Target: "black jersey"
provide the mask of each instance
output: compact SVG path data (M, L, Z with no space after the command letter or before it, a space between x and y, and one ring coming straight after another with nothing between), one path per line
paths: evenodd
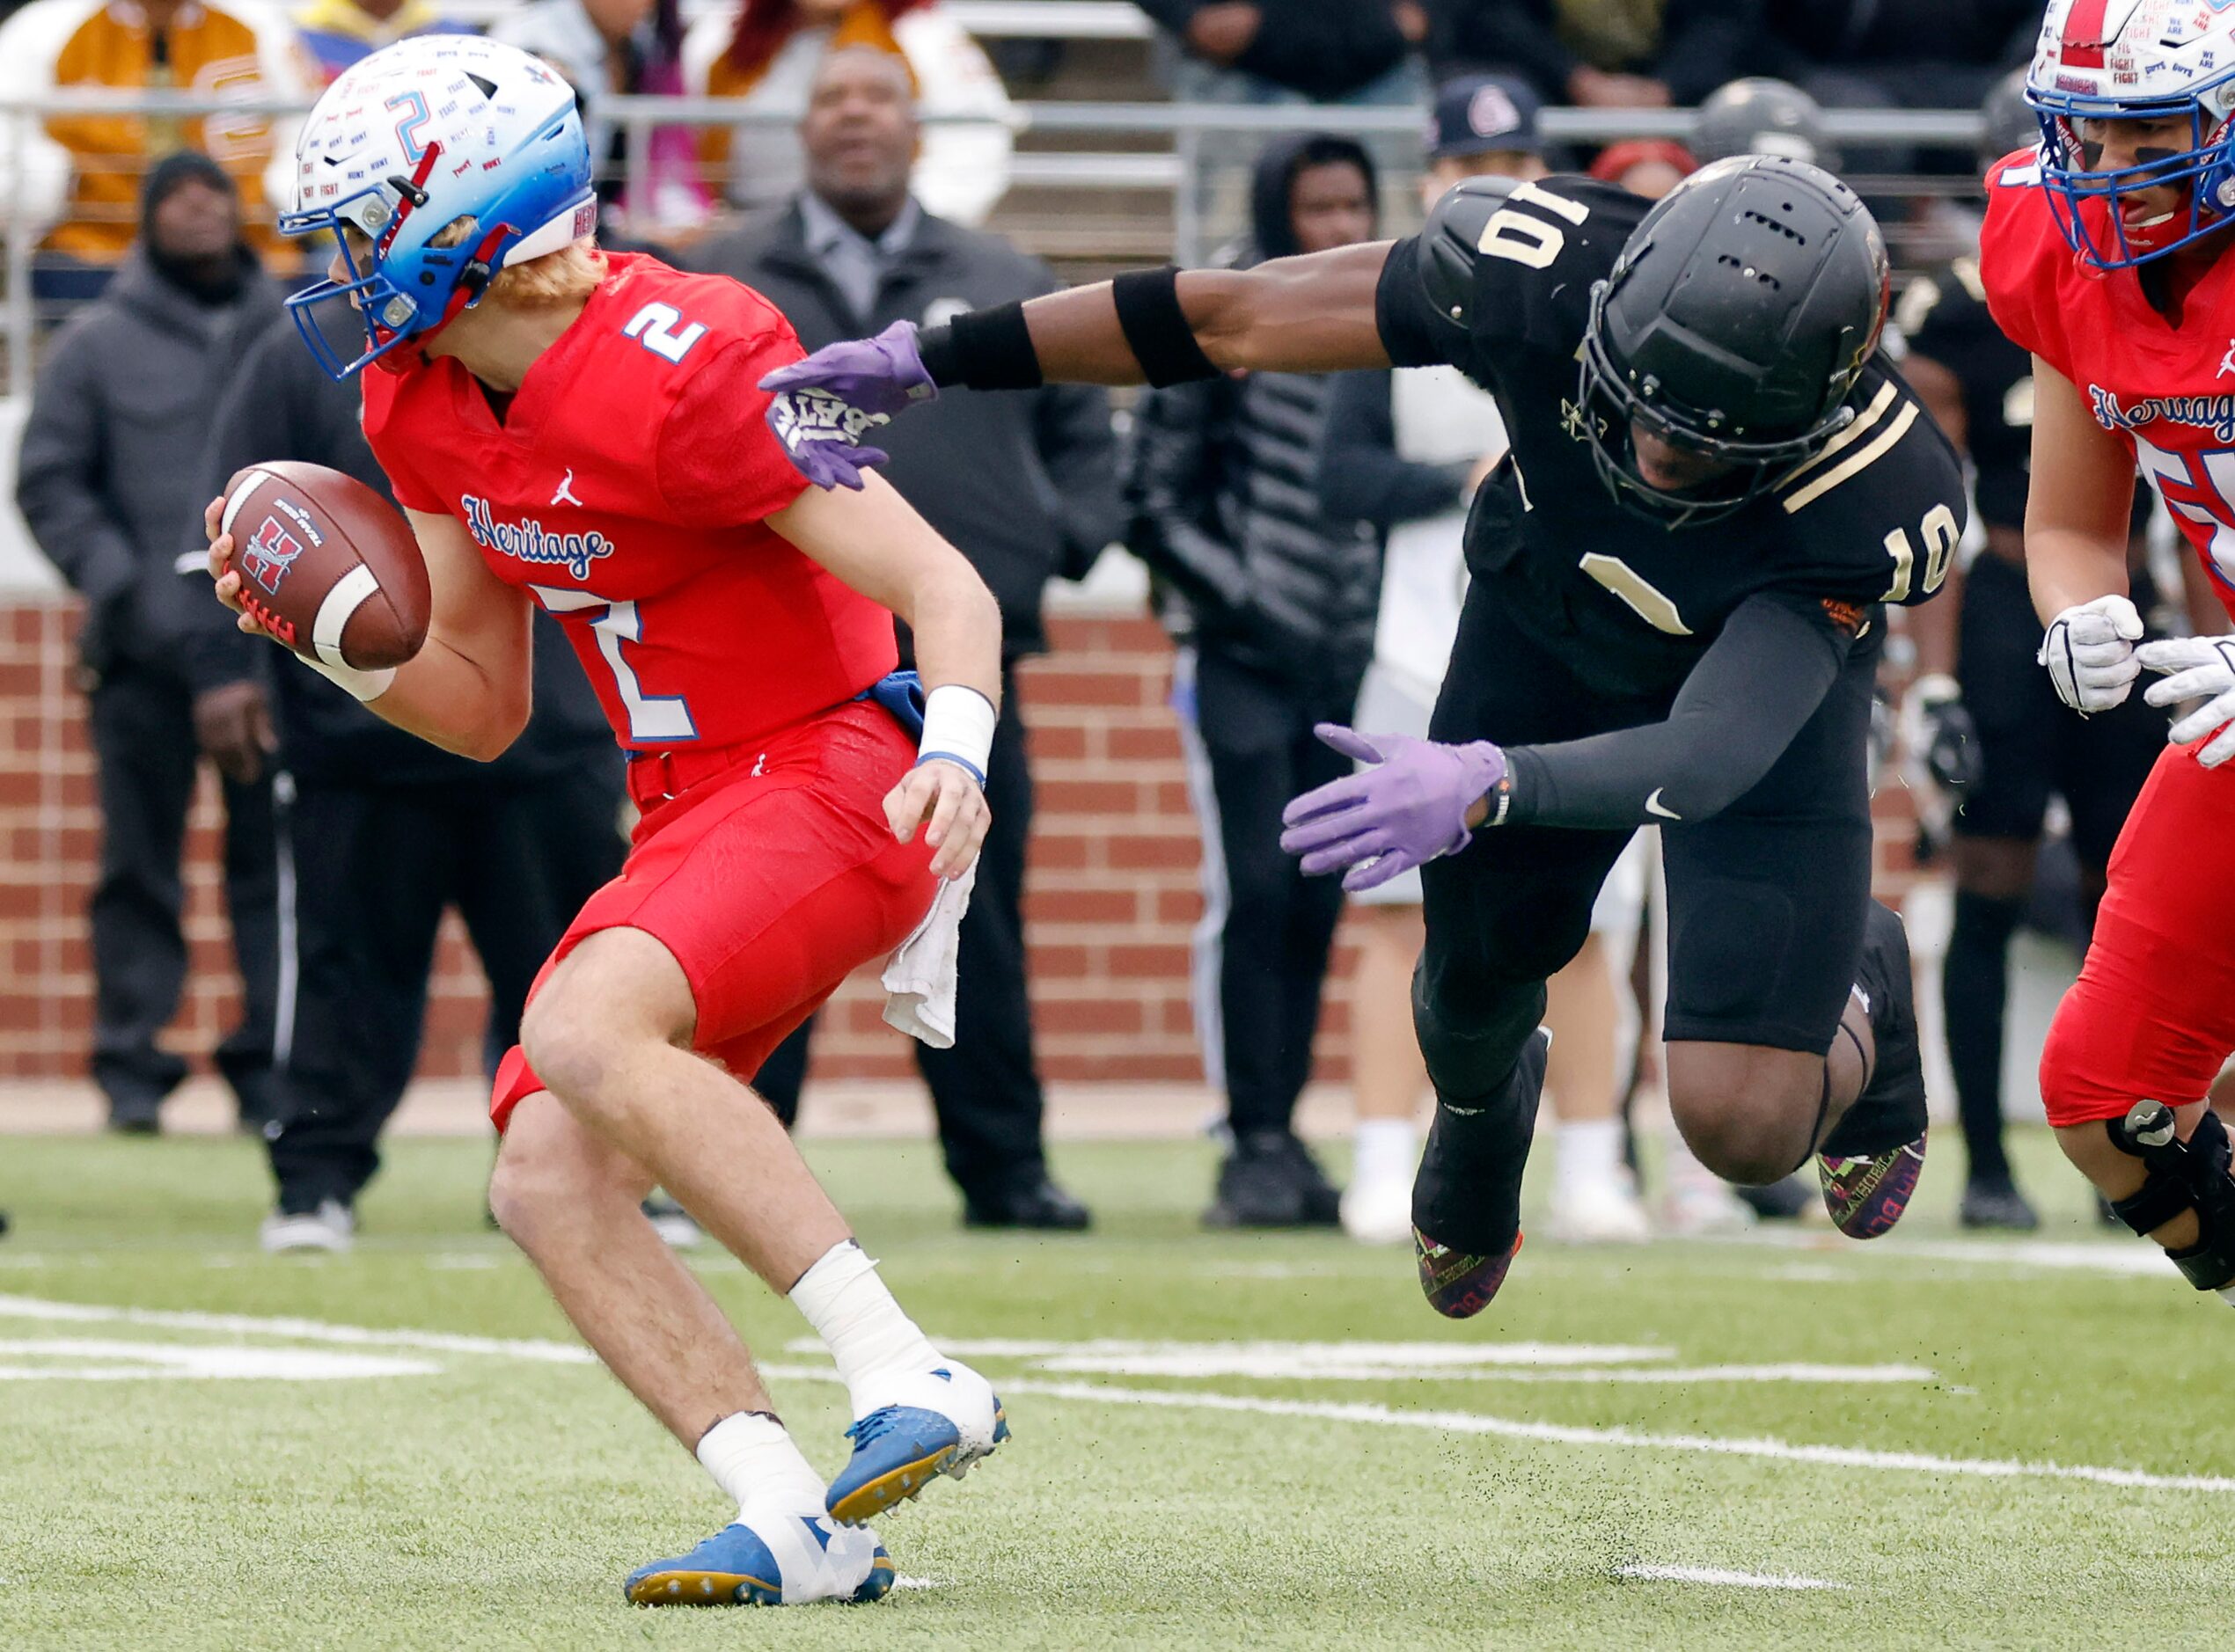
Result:
M2006 338L1990 315L1976 259L1963 259L1914 282L1903 296L1895 318L1912 352L1946 367L1960 384L1979 515L1990 526L2022 530L2028 490L2033 403L2033 364L2029 353Z
M1594 284L1606 278L1651 203L1608 184L1565 175L1516 187L1506 179L1464 183L1438 203L1424 232L1395 246L1381 278L1376 310L1383 344L1397 366L1455 365L1499 399L1513 446L1507 461L1477 494L1467 527L1468 563L1477 578L1492 581L1517 618L1598 692L1647 698L1673 694L1741 602L1773 591L1821 602L1824 625L1858 637L1873 627L1877 603L1920 602L1939 588L1963 530L1967 507L1960 464L1949 443L1882 355L1867 364L1850 399L1857 417L1821 450L1739 512L1705 525L1671 530L1623 512L1597 475L1579 400L1579 360Z

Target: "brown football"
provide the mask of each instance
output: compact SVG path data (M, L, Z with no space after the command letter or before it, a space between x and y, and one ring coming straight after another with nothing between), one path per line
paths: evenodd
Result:
M234 537L231 567L240 573L242 605L283 643L304 656L366 670L400 665L414 656L425 641L432 606L428 575L417 543L407 520L373 489L341 471L306 463L274 460L238 471L227 486L220 530Z

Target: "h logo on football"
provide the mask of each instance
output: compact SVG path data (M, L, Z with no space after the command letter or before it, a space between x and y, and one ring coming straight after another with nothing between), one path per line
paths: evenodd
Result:
M261 522L243 553L243 565L246 573L268 594L276 595L281 581L303 549L299 542L283 528L277 518L268 515Z
M572 493L573 469L569 468L566 471L561 483L549 501L551 505L569 504L580 508L583 503Z

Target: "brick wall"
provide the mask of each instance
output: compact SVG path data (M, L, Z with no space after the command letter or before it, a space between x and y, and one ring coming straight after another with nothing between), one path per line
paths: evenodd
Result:
M1169 710L1169 650L1154 624L1144 618L1066 616L1052 621L1053 654L1026 668L1022 689L1040 801L1027 901L1037 1022L1046 1076L1061 1079L1191 1079L1200 1076L1187 1000L1188 937L1201 909L1196 886L1197 840ZM73 686L75 610L66 602L25 602L0 608L0 809L7 852L0 887L0 1076L55 1078L84 1071L92 989L84 919L99 830L81 696ZM168 1038L178 1049L202 1056L231 1025L238 1003L217 888L215 786L206 781L195 809L186 874L193 965L188 993ZM873 979L861 978L842 990L818 1036L816 1073L827 1077L896 1077L912 1070L905 1040L882 1025ZM482 988L477 968L453 921L444 934L422 1065L429 1074L456 1075L477 1070ZM1881 890L1898 894L1909 878L1902 793L1896 785L1881 793ZM1324 1017L1320 1054L1324 1076L1342 1076L1345 1014L1338 995Z

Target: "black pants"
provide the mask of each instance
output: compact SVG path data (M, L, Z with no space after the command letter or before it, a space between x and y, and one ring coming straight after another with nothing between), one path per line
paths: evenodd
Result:
M125 662L115 666L91 693L91 727L103 822L99 869L89 911L96 998L92 1072L115 1110L150 1110L187 1076L185 1059L158 1049L156 1040L176 1012L189 962L181 925L181 856L199 761L189 691L179 682ZM267 778L252 786L224 782L224 875L234 952L245 993L242 1021L215 1053L217 1065L250 1116L267 1116L273 1109L272 1049L278 959L275 862L271 786Z
M1211 654L1201 656L1196 669L1194 713L1216 822L1205 817L1206 897L1215 915L1223 901L1216 970L1218 1027L1205 1041L1227 1093L1229 1126L1236 1135L1290 1129L1297 1099L1308 1079L1330 950L1344 899L1338 878L1307 879L1279 845L1281 811L1294 796L1348 774L1352 764L1314 738L1312 726L1321 720L1349 721L1358 685L1318 695L1301 692ZM1199 812L1205 801L1200 775L1194 786Z
M546 778L392 785L281 782L282 842L292 884L292 1013L282 1026L283 1111L267 1144L282 1210L310 1210L326 1197L352 1202L379 1166L375 1142L415 1071L438 923L446 906L458 907L490 984L489 1046L500 1052L516 1041L523 1006L536 974L588 895L619 873L627 849L619 830L620 781L617 754L602 751Z
M980 856L978 879L960 932L955 1045L943 1052L911 1040L933 1099L947 1171L967 1198L991 1202L1008 1188L1034 1187L1046 1173L1042 1131L1044 1099L1035 1056L1027 980L1022 907L1027 849L1033 813L1033 790L1015 680L1005 673L1000 714L989 761L987 790L993 819ZM754 1079L754 1086L789 1128L795 1121L813 1027L811 1020L776 1048Z
M1871 827L1865 764L1878 648L1875 637L1856 647L1819 709L1755 788L1717 817L1662 827L1670 931L1665 1037L1826 1053L1856 977L1870 901ZM1414 987L1416 1025L1429 1074L1443 1100L1465 1107L1501 1091L1543 1012L1545 982L1581 948L1598 889L1632 833L1521 826L1478 832L1465 851L1423 867L1425 942ZM1666 703L1608 698L1576 678L1554 652L1514 625L1493 581L1477 579L1470 591L1431 732L1436 741L1535 744L1576 739L1665 715Z

